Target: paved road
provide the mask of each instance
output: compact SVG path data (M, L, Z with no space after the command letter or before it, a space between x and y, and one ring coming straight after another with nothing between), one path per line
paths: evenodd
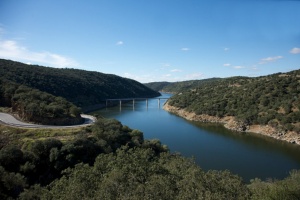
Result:
M85 119L85 121L83 124L77 125L63 126L45 125L32 124L20 121L13 117L12 115L5 113L0 112L0 123L3 124L10 126L22 128L73 128L86 126L92 124L96 121L96 118L90 115L81 114L81 117Z

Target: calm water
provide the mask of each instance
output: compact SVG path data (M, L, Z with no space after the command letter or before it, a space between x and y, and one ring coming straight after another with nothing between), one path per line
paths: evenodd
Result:
M207 170L213 169L220 170L228 169L232 172L241 176L246 181L256 177L263 179L270 178L270 177L280 179L286 177L291 169L300 169L300 147L296 145L291 144L255 134L245 134L233 132L226 129L219 125L191 122L163 110L162 107L165 100L161 100L160 106L157 99L152 99L148 101L148 109L145 101L136 101L134 108L131 102L122 105L122 109L118 106L100 110L96 113L108 118L114 118L133 129L141 130L144 134L145 139L158 139L169 147L172 152L179 152L183 155L189 157L194 157L197 163L202 169ZM164 93L162 97L169 97L169 95Z

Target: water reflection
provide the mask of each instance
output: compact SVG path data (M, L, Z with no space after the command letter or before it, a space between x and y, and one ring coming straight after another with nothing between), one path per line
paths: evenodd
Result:
M244 144L245 145L249 146L253 146L258 149L275 151L280 154L285 154L286 156L290 156L291 158L297 160L300 164L300 158L299 154L300 150L300 146L298 145L292 144L272 138L271 138L267 136L254 133L243 133L239 132L231 131L227 129L222 125L215 124L211 123L191 122L187 122L207 131L211 134L216 134L221 135L227 138L230 138Z

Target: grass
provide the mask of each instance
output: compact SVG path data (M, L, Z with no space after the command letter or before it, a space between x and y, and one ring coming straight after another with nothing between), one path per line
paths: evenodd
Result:
M74 128L62 129L38 129L36 128L34 129L16 128L3 125L0 125L0 148L6 144L14 144L18 146L26 146L30 143L36 140L43 140L52 138L57 139L63 142L69 141L73 139L78 135L85 131L85 127Z

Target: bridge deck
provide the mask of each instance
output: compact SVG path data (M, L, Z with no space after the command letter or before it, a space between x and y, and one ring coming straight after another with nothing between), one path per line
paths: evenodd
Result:
M135 106L135 101L144 100L146 101L146 105L148 109L148 100L151 99L157 99L158 101L158 105L160 108L160 100L166 100L170 98L166 98L162 97L163 98L122 98L110 99L106 99L106 107L108 107L109 103L109 102L114 101L119 101L120 108L121 110L122 105L122 101L132 101L133 103L133 109Z
M106 101L121 100L141 100L156 99L170 99L168 98L118 98L114 99L106 99Z

